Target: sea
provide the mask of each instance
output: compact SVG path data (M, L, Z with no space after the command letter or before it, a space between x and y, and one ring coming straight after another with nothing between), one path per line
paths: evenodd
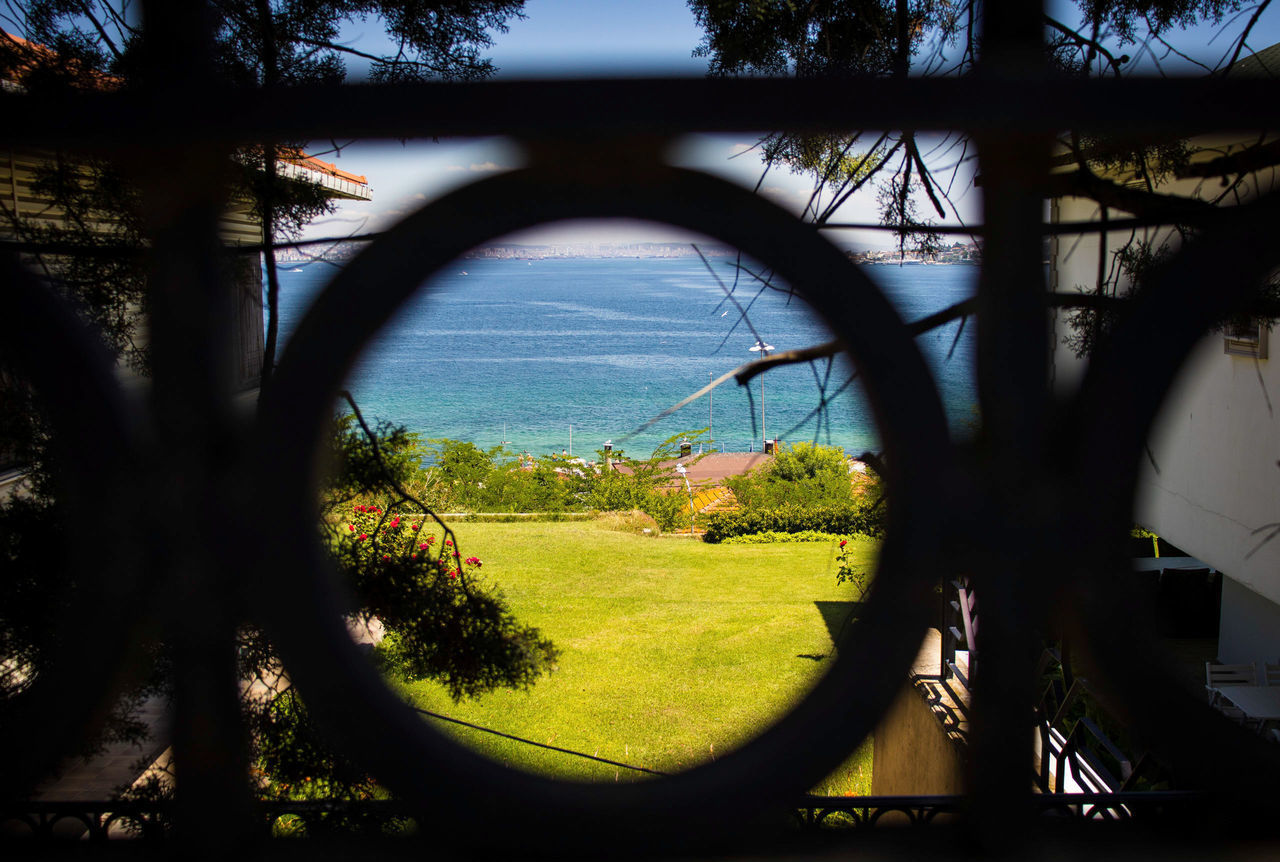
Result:
M875 421L846 361L822 362L775 368L743 387L731 381L654 423L653 419L722 375L759 355L751 350L760 338L775 351L801 348L830 340L829 330L800 300L750 277L735 258L711 258L709 267L697 258L614 258L462 259L434 275L369 344L346 381L365 416L405 426L425 439L448 438L538 455L563 452L592 459L607 442L631 456L646 457L668 438L705 429L695 446L733 452L759 451L763 439L836 445L852 455L879 447ZM972 296L979 267L966 265L880 264L865 269L907 322L918 319ZM975 417L974 326L955 322L920 335L917 342L935 378L953 433L962 433ZM279 314L282 347L336 270L320 262L281 266Z

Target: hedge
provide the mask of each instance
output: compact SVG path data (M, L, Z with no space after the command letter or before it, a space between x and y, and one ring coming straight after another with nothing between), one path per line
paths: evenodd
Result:
M837 542L842 537L832 534L807 530L799 533L776 532L772 531L726 537L721 541L725 544L763 544L816 542Z
M841 535L860 534L876 538L883 534L885 513L883 505L877 507L867 501L850 504L819 506L784 506L773 508L714 512L709 514L705 523L704 542L719 543L727 538L768 532L787 533L802 533L808 531Z

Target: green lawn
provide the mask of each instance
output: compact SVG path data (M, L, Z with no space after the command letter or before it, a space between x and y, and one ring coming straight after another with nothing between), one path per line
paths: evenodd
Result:
M835 585L835 543L724 546L673 537L646 537L587 523L465 523L457 526L461 551L484 560L484 573L501 586L518 618L541 628L561 650L558 669L528 691L501 691L455 705L440 687L427 683L411 687L417 705L504 732L664 772L685 769L731 749L763 729L809 687L830 661L832 635L851 608L849 588ZM641 775L428 719L505 764L581 780L624 780ZM826 793L870 793L871 751L868 743L815 791ZM858 545L870 560L875 546L868 542Z

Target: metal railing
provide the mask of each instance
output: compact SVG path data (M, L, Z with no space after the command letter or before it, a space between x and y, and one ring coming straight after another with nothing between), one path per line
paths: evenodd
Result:
M291 676L345 753L393 791L432 846L547 854L611 846L658 854L745 851L777 838L776 813L786 811L869 734L901 688L936 604L932 586L963 571L982 594L982 681L972 690L969 795L957 799L895 803L825 800L810 811L904 809L914 823L952 812L975 839L1005 849L1044 839L1039 809L1080 813L1092 805L1164 808L1165 797L1112 794L1088 801L1033 796L1030 774L1035 668L1043 622L1073 626L1127 720L1191 788L1200 817L1248 829L1280 800L1280 752L1215 715L1146 663L1150 645L1106 594L1109 573L1123 571L1131 502L1144 440L1174 373L1198 336L1279 261L1280 209L1269 199L1209 218L1160 286L1146 297L1067 402L1050 395L1041 195L1053 132L1063 124L1116 133L1185 135L1211 128L1274 128L1280 103L1265 80L1050 80L1039 60L1040 5L1026 0L987 0L983 64L967 79L589 80L302 88L285 103L261 92L220 90L204 77L198 3L149 3L150 89L44 101L5 92L0 142L12 147L89 147L133 159L148 204L154 382L145 405L123 398L102 356L72 312L9 255L0 274L7 357L40 393L74 470L65 496L79 524L80 601L68 610L65 651L11 713L0 789L9 799L25 795L98 717L130 667L136 632L167 621L176 671L174 752L181 783L164 821L191 854L225 856L261 838L263 817L252 801L237 700L235 629L247 619L263 626L280 648ZM308 492L313 455L336 391L359 350L432 271L485 240L544 222L581 217L638 217L692 229L742 249L793 284L848 348L878 414L894 508L873 591L828 672L791 712L741 750L678 776L626 785L579 785L506 769L429 728L372 674L342 626L329 566L316 546ZM977 298L981 445L953 446L934 384L913 340L878 288L814 229L742 189L663 163L663 144L686 132L772 129L832 131L852 128L963 130L975 140L982 180L984 260ZM388 230L335 277L295 336L255 417L244 419L223 371L232 339L218 259L219 162L227 145L244 141L429 136L507 134L526 149L528 167L455 191ZM1131 847L1158 853L1159 833L1141 832ZM268 535L245 510L274 513ZM83 815L94 835L106 828L100 812Z

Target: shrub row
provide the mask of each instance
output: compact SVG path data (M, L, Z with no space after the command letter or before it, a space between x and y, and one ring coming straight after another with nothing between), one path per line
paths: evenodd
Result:
M860 534L875 537L882 535L884 527L884 506L875 506L871 503L859 501L855 503L823 506L782 506L771 508L715 512L708 516L704 541L716 544L732 537L772 532L783 533L802 533L806 531L844 535Z
M762 544L815 542L837 542L841 536L810 530L805 531L793 533L770 531L727 537L722 540L722 544Z

